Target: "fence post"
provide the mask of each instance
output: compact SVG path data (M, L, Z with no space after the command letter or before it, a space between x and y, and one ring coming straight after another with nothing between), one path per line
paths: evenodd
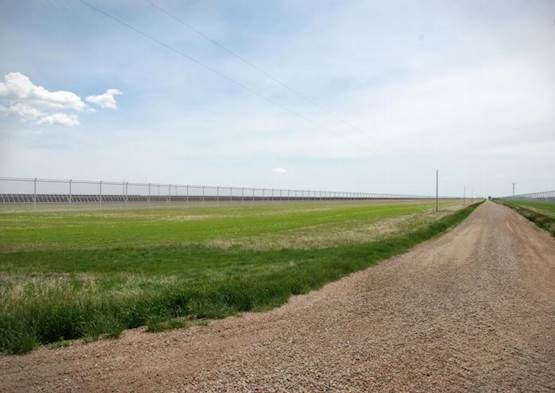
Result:
M244 193L245 189L243 186L242 189L241 200L244 201Z
M202 200L204 203L205 199L205 187L203 184L202 189Z
M100 179L99 184L99 206L102 207L102 182Z
M219 202L219 188L221 187L217 186L217 202Z
M189 186L187 183L186 188L186 202L189 202Z
M167 201L170 202L171 200L171 184L168 184L168 196Z
M253 188L252 191L252 201L255 201L255 188Z
M125 185L125 202L127 205L129 200L128 197L128 182L126 182Z
M69 179L69 204L72 204L72 179Z
M34 186L33 199L33 203L36 208L37 200L37 182L38 180L35 176L34 181Z

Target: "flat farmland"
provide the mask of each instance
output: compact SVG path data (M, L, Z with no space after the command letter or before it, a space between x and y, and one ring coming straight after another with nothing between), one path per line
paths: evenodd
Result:
M0 214L0 351L10 353L26 352L41 344L64 345L68 340L80 338L118 337L124 329L145 326L148 331L155 331L200 323L209 318L219 318L243 311L268 309L284 303L290 295L304 293L351 272L365 268L381 260L402 252L458 223L471 212L471 208L463 209L458 201L443 201L439 213L433 213L433 202L396 201L386 202L237 204L125 210L22 212Z
M540 213L555 219L555 202L551 201L531 200L517 200L513 201L508 199L505 203L511 205L516 205L521 206Z

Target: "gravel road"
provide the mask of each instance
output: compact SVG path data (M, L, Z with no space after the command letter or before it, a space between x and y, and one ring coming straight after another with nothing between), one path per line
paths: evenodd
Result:
M506 207L486 201L463 223L443 236L420 245L407 253L328 285L307 295L294 297L283 307L264 313L249 313L189 329L150 335L138 330L126 331L120 340L105 340L53 350L40 349L24 356L0 356L0 391L102 392L107 391L136 392L526 392L555 392L555 239Z

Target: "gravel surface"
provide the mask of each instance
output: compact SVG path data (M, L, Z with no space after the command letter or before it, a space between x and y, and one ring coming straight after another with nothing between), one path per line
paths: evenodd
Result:
M118 340L104 340L90 344L79 344L55 350L41 349L27 355L0 357L0 391L105 392L324 392L555 392L555 239L506 207L486 202L462 224L443 236L418 246L408 253L328 285L307 295L294 297L283 307L264 313L249 313L189 329L150 334L137 330L128 331Z

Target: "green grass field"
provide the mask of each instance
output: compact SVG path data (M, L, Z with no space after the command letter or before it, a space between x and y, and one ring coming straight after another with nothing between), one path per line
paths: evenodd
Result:
M38 345L79 338L117 337L123 329L144 326L153 331L179 326L208 318L218 318L242 311L266 309L284 303L291 294L304 293L351 272L362 269L380 260L399 253L461 221L471 211L449 202L442 203L442 213L433 213L430 202L346 203L318 203L255 204L123 210L0 213L0 352L24 353Z
M515 204L538 212L547 216L549 216L555 219L555 202L544 201L524 200L518 200L516 201L507 201L506 204Z

